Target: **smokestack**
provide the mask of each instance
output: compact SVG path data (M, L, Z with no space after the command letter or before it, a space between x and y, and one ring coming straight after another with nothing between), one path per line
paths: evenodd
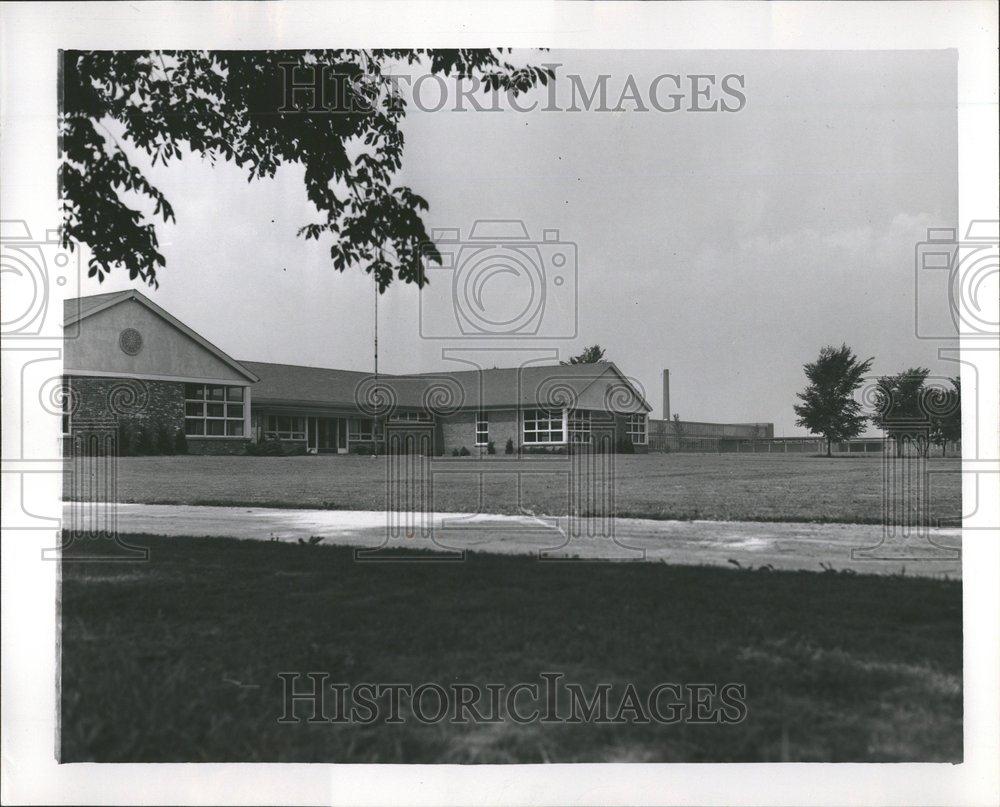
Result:
M670 404L669 379L669 370L665 368L662 372L663 386L663 419L669 421L671 417Z

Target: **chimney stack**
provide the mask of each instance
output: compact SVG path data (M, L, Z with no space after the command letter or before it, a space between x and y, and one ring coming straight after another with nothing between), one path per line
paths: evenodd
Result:
M663 419L668 422L671 418L670 403L669 380L669 370L664 368L662 372L663 386Z

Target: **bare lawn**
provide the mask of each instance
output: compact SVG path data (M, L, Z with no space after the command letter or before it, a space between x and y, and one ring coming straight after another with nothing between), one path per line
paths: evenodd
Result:
M435 458L416 463L407 478L427 481L389 485L390 471L386 457L332 456L270 457L188 456L132 457L118 460L117 501L126 502L272 506L364 510L404 509L414 504L441 512L527 513L557 515L573 510L592 510L614 477L614 508L618 516L663 519L696 519L878 523L884 519L885 464L880 456L829 459L813 456L714 454L651 454L605 457L613 467L584 480L570 474L571 460L566 457ZM961 517L960 459L927 459L927 505L931 525L958 525ZM910 458L906 475L895 469L894 478L908 478L909 501L904 502L897 482L894 500L898 517L915 517L920 461ZM73 466L67 462L65 489L67 499L76 499ZM570 479L576 487L571 498Z

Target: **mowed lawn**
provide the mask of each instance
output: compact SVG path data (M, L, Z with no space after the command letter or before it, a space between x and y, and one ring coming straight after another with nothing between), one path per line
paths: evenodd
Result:
M869 761L962 759L962 665L961 584L954 581L832 573L772 572L649 564L546 563L533 558L475 555L457 564L357 562L349 548L215 539L128 536L130 542L151 548L148 562L74 563L72 545L62 566L61 761L542 762L577 761ZM588 689L602 682L647 692L659 683L743 683L749 715L730 725L632 724L436 724L282 724L281 672L328 672L332 682L512 684L538 681L541 672L557 672Z
M427 476L406 476L390 485L387 459L355 456L243 457L176 456L121 458L117 474L117 500L125 502L243 505L371 510L405 509L408 501L424 501L427 508L449 512L564 514L569 510L594 510L588 502L600 500L613 483L616 514L642 518L801 521L876 523L883 522L883 463L881 457L833 458L773 454L652 454L612 456L613 470L571 476L569 458L436 458L428 462ZM960 460L935 458L928 460L928 510L932 525L959 525L961 514ZM894 485L897 512L915 518L919 499L911 496L908 508L900 504L899 484ZM910 458L906 473L898 473L914 491L919 475L919 461ZM72 464L67 463L66 498L74 498ZM570 489L584 494L572 503Z

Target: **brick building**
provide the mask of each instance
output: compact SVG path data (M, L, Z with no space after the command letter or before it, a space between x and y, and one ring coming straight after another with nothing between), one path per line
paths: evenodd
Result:
M236 360L135 290L80 298L66 301L65 398L63 433L68 439L95 424L133 430L162 445L183 444L189 453L233 454L253 451L255 444L279 445L285 453L340 453L388 450L435 454L464 450L474 453L516 451L556 451L578 446L610 451L630 445L640 452L646 449L648 403L614 364L528 366L406 375L380 375L336 369Z

